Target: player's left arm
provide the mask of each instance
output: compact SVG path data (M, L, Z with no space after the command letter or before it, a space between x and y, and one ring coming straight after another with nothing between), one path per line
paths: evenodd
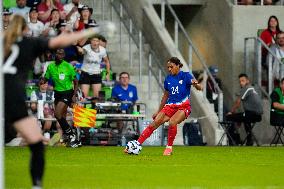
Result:
M199 83L198 82L196 79L191 79L191 82L194 87L198 90L202 90L203 88L203 86Z

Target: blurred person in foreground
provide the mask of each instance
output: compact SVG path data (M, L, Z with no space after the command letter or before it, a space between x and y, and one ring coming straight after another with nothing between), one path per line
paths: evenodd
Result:
M4 103L5 109L5 142L14 137L9 131L13 128L26 140L31 151L30 172L32 179L32 184L34 189L42 189L42 180L44 169L44 147L43 143L45 139L42 135L40 128L38 126L37 121L33 116L29 116L28 113L25 101L26 97L25 94L25 85L28 76L28 72L32 70L33 62L36 58L50 48L53 49L70 45L73 42L79 39L92 36L97 32L93 28L80 32L61 35L50 39L42 38L31 38L25 37L28 31L28 26L26 21L21 15L13 15L7 30L4 33L4 63L3 67L4 77L4 95L5 99Z

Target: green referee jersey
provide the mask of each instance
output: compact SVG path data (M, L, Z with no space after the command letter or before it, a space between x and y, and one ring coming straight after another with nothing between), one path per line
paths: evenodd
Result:
M52 80L54 84L54 90L57 91L67 91L73 89L73 80L75 79L76 75L75 69L72 65L67 62L63 60L59 65L55 64L55 61L48 65L47 70L45 74L45 78L48 79L52 79Z

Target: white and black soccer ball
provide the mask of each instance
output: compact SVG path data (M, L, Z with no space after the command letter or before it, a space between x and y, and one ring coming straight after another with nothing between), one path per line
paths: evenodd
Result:
M128 154L132 154L137 155L141 152L142 148L142 147L139 143L138 141L134 140L133 141L129 141L126 146L127 152Z

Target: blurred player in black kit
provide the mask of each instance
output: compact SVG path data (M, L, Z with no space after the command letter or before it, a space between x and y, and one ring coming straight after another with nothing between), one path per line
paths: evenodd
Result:
M9 140L9 131L13 125L16 130L27 142L31 151L30 171L32 179L33 189L42 189L42 180L44 169L44 147L43 142L44 138L41 133L41 131L37 124L37 120L29 115L28 114L25 102L25 84L27 80L28 71L32 69L32 65L35 58L43 53L48 49L53 49L67 46L76 41L82 38L89 37L95 34L98 29L94 28L80 32L76 32L68 34L64 34L50 39L40 38L31 38L25 37L25 33L29 30L27 24L24 18L18 15L14 15L11 19L9 27L4 33L4 59L3 72L5 73L4 77L5 111L5 141Z

